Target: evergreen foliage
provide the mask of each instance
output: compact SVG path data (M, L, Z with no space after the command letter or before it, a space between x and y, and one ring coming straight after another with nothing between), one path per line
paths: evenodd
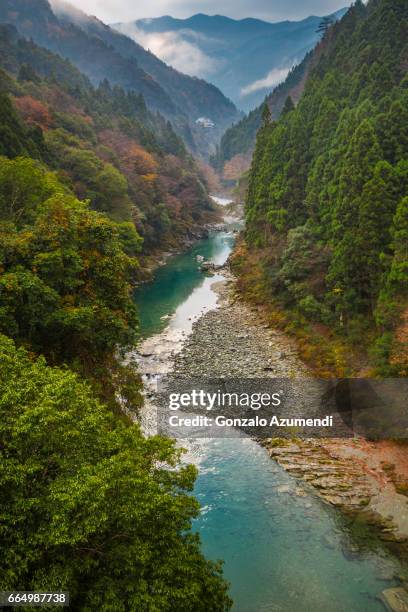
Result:
M104 81L96 88L67 61L19 37L13 27L0 27L0 159L0 494L3 500L0 521L0 590L69 590L72 610L135 611L143 610L224 611L231 607L220 564L207 561L201 553L199 538L191 530L192 521L199 513L199 504L191 495L196 469L180 464L180 453L169 439L145 438L129 418L135 418L142 403L140 375L123 357L137 342L138 321L132 293L140 271L138 257L143 243L145 252L178 244L213 214L200 174L169 121L149 111L142 96Z
M195 479L195 467L179 465L180 452L170 440L156 437L147 439L142 436L138 427L114 418L107 408L94 398L89 386L68 370L48 367L43 358L33 361L23 349L16 349L12 341L0 335L0 431L1 449L0 492L2 500L0 523L1 556L0 563L0 588L4 590L69 591L71 609L127 612L152 611L221 612L231 607L219 565L205 560L200 551L198 536L191 533L191 521L198 515L199 505L190 494Z
M301 63L292 68L284 82L277 86L265 99L264 103L250 112L237 123L231 126L224 134L222 138L216 154L212 159L212 163L220 172L226 163L237 155L251 153L255 146L256 136L263 120L263 114L266 104L270 111L272 119L278 119L281 113L288 96L293 96L296 100L299 96L302 89L302 84L309 70L312 57L311 51L305 57Z
M310 319L329 323L351 337L358 330L371 325L372 333L378 337L395 328L406 307L407 266L403 247L408 181L408 83L406 74L408 51L408 4L403 0L373 0L366 6L358 0L341 21L330 28L315 51L314 67L309 75L303 96L295 108L291 99L287 99L280 120L276 123L264 122L259 131L250 175L246 209L247 225L246 240L253 248L273 249L266 277L271 289L289 306L305 311L304 304L313 305L308 314ZM400 373L406 372L401 364Z

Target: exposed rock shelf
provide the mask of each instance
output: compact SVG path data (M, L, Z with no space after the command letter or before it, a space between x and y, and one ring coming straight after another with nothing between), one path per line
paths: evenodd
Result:
M378 527L381 539L390 542L397 542L404 545L404 549L408 549L408 497L397 491L391 476L387 472L387 462L383 461L385 444L387 447L386 456L391 458L398 449L393 443L371 443L361 439L347 440L294 440L289 443L284 440L270 440L263 443L268 450L272 458L293 475L302 479L314 487L325 501Z

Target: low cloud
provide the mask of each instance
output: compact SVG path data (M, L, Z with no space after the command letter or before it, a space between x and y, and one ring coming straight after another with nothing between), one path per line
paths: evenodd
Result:
M54 13L58 16L63 16L67 17L73 21L73 23L80 25L83 21L87 19L87 14L82 11L79 7L74 6L74 5L63 0L49 0L52 9Z
M290 70L292 66L285 68L275 68L270 71L267 76L248 85L241 89L241 96L243 97L260 90L267 89L271 89L279 84L284 81Z
M130 37L164 61L181 72L194 76L206 77L212 74L217 67L218 63L215 59L208 56L197 46L183 37L183 33L188 34L189 38L193 38L197 36L194 32L188 31L151 33L145 32L133 24L122 24L116 27L124 34Z

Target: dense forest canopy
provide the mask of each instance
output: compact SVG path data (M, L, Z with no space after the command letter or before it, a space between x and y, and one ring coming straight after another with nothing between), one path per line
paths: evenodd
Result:
M142 403L141 380L134 366L123 359L138 339L138 319L132 291L141 272L140 255L180 245L215 215L198 168L168 120L147 108L143 95L103 81L96 87L68 61L22 38L12 26L0 26L0 494L4 502L0 519L0 588L4 590L69 590L73 610L173 610L224 611L231 607L220 564L207 561L200 551L199 537L190 531L200 507L191 494L196 470L180 463L180 453L171 441L161 438L146 439L134 423Z
M250 174L246 208L246 240L249 250L258 250L265 291L308 319L335 327L339 332L361 343L375 343L376 359L382 373L407 374L406 351L402 348L407 339L408 239L407 227L408 147L408 3L404 0L372 0L366 5L358 0L341 21L327 30L319 47L318 60L309 75L303 96L295 107L289 98L280 121L275 121L266 113L259 131Z
M10 156L27 153L39 158L57 171L61 181L68 183L80 199L88 199L92 208L104 212L117 222L133 223L144 240L143 247L145 253L179 244L180 239L186 239L205 221L213 218L212 205L206 193L204 181L181 139L174 131L171 124L159 114L149 112L142 95L113 86L106 79L96 88L70 63L56 55L20 37L12 26L0 26L0 67L4 68L0 76L0 92L4 101L0 117L0 129L4 135L0 145L4 154Z
M192 150L206 156L220 135L239 115L233 103L224 96L213 84L181 73L166 64L140 45L97 19L89 16L64 2L55 0L51 3L47 0L3 0L0 4L0 23L14 25L22 36L70 61L97 86L105 79L127 91L132 91L143 96L149 108L171 120L176 131L185 141ZM209 142L202 137L202 130L196 128L195 120L202 115L211 117L217 126L208 132Z
M230 603L218 564L206 561L200 552L198 537L190 532L191 522L198 514L199 505L190 495L196 471L192 466L179 467L180 452L171 441L161 438L143 438L137 425L129 425L114 417L93 395L88 385L67 369L49 368L43 358L34 361L23 349L17 349L11 340L0 334L0 429L2 468L0 472L0 491L2 502L0 533L2 552L0 563L0 586L3 590L70 591L70 607L77 610L130 611L142 610L222 612L229 609Z

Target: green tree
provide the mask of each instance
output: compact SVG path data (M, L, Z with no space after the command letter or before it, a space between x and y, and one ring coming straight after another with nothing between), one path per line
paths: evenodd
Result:
M5 226L2 259L3 273L0 280L1 290L0 294L1 330L6 333L11 333L16 340L47 356L54 363L75 363L86 371L92 371L95 365L111 358L117 347L129 347L136 341L137 319L131 295L132 274L136 269L136 262L124 253L119 231L116 225L103 215L89 210L87 206L71 196L57 194L43 203L34 224L11 233L9 226Z
M384 329L391 330L399 320L399 316L405 305L408 297L408 197L404 197L398 205L391 229L392 243L391 241L392 255L388 272L385 277L384 285L381 291L378 308L376 314L378 324Z
M376 163L381 160L381 150L373 126L369 120L364 120L355 132L343 161L339 181L338 197L332 229L333 233L333 256L328 274L328 278L339 313L352 313L364 311L367 307L367 293L366 288L365 269L361 264L361 258L365 255L362 251L362 244L358 240L357 230L359 222L360 210L364 205L362 202L364 187L372 177Z
M104 164L103 169L95 176L95 188L97 193L94 200L94 204L95 208L107 214L116 221L128 221L131 217L132 204L128 194L128 185L126 179L115 167L110 164Z
M12 341L0 335L0 446L1 450L0 491L2 506L0 521L1 556L0 561L0 589L5 590L70 590L71 609L124 612L141 611L220 612L228 610L231 604L219 565L206 560L200 552L198 536L191 533L191 522L199 513L199 504L190 494L195 478L195 468L179 464L180 452L169 439L143 437L138 427L114 418L106 408L93 398L89 387L68 370L48 367L43 358L32 361L23 349L16 349Z
M45 149L42 132L40 128L36 126L31 128L24 125L20 120L8 96L1 91L1 70L0 72L0 156L6 156L12 158L22 155L31 155L36 158L44 157Z
M288 96L285 101L282 111L282 115L283 117L294 110L295 108L295 106L291 97L292 96Z
M268 103L266 102L265 102L262 109L262 125L264 126L268 125L271 121L271 117L272 118Z
M384 269L384 259L390 252L391 228L396 206L396 200L397 180L392 166L386 162L382 161L377 163L373 174L373 178L366 183L363 190L360 204L358 226L356 230L355 239L359 257L359 275L358 279L360 292L366 299L368 308L374 313L379 293L381 280Z
M18 74L18 81L22 82L26 81L30 82L37 83L41 80L40 79L39 77L31 66L27 64L22 64L20 67Z
M19 157L11 160L0 156L0 222L9 221L19 227L34 220L40 205L51 196L58 193L63 193L67 191L59 182L55 174L46 170L39 162L27 157Z

